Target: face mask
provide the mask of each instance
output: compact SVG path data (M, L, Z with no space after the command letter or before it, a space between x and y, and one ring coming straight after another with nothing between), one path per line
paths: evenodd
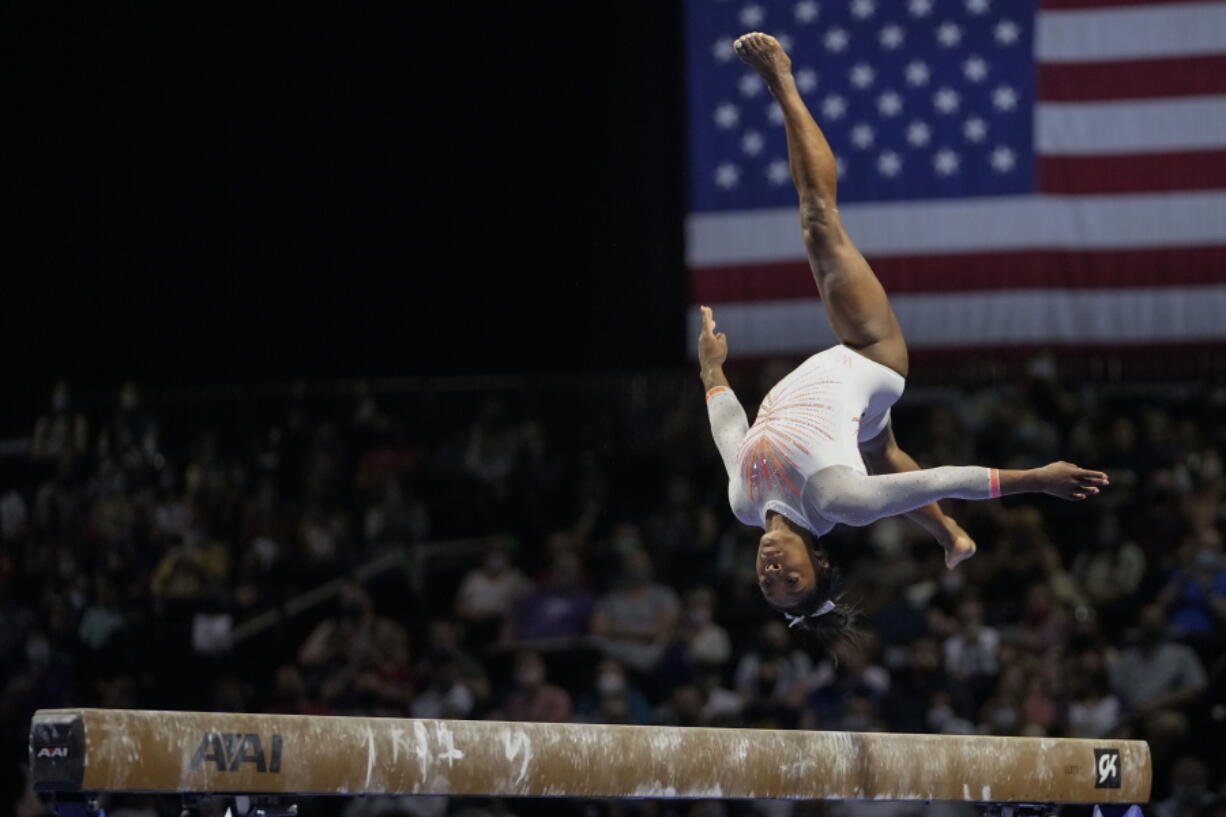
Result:
M49 640L40 636L34 636L28 641L26 647L26 655L28 662L34 665L43 666L49 662L51 651Z
M1018 718L1016 711L1011 708L1003 707L995 710L991 715L989 719L992 724L999 730L1006 731L1010 730L1016 725Z
M622 693L625 688L625 679L620 673L614 672L605 672L598 677L596 686L599 693L603 696L616 695Z
M1221 555L1208 548L1198 551L1192 560L1192 569L1196 570L1215 571L1218 569L1221 561Z
M929 726L935 730L939 731L948 720L953 717L953 712L949 707L943 704L939 704L930 708L927 714L927 722Z

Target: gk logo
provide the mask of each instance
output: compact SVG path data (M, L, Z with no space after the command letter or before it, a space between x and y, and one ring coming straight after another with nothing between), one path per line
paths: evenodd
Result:
M1094 749L1096 775L1095 788L1120 788L1121 782L1120 756L1118 749Z

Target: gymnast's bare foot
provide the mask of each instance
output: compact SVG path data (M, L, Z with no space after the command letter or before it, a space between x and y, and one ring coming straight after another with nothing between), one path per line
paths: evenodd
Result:
M778 41L772 36L757 31L740 36L734 43L734 50L743 61L754 69L770 87L774 88L791 74L791 61Z
M937 537L945 550L945 561L948 569L953 569L961 562L966 560L975 554L977 548L975 543L967 533L955 522L947 517L946 521L947 525L945 535Z

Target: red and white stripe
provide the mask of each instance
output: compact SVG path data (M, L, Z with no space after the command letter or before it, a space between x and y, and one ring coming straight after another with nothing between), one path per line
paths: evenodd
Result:
M1175 2L1124 0L1043 0L1037 22L1038 96L1034 122L1039 194L1029 196L841 205L840 210L848 230L883 282L913 348L1048 344L1145 344L1226 340L1226 2ZM694 304L717 304L716 317L736 356L802 353L833 341L808 271L794 207L759 211L693 214L687 222L687 254ZM696 306L689 315L692 336L700 322Z

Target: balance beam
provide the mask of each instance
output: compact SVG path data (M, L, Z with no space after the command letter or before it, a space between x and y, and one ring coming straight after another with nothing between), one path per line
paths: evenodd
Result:
M37 791L62 793L129 792L326 795L395 794L648 798L957 800L998 803L1139 803L1149 800L1152 770L1148 745L1137 741L663 727L81 709L40 710L33 719L30 743L32 777Z

